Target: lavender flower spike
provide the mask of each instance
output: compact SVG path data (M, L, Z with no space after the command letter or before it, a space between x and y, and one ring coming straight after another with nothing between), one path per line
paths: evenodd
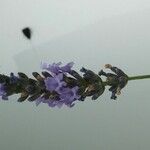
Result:
M127 85L128 81L133 80L146 79L150 78L150 75L132 76L131 77L126 74L120 69L111 65L106 63L105 68L109 69L114 72L113 74L105 72L102 70L97 74L91 70L84 68L81 69L82 75L72 69L74 63L72 62L68 63L64 65L60 62L58 63L49 64L45 63L41 64L41 68L49 71L42 71L41 75L36 72L32 72L33 78L28 77L27 75L22 72L18 72L18 75L16 76L12 73L9 75L0 74L0 97L4 100L8 100L8 96L16 94L21 94L17 102L22 102L26 100L31 101L29 102L35 101L36 105L37 106L42 103L46 104L50 107L56 107L61 108L64 104L68 107L73 107L76 101L83 101L87 97L91 97L92 100L96 100L102 95L106 88L106 86L110 86L109 91L111 91L111 99L115 100L120 93L123 88ZM100 77L103 76L107 78L104 82Z

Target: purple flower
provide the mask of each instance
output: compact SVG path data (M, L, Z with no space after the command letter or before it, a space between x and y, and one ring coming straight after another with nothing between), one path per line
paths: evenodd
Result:
M72 67L73 67L74 63L75 62L71 62L65 65L66 66L61 67L61 71L64 72L70 72Z
M72 67L73 67L74 63L72 62L69 63L64 66L61 67L60 65L63 63L60 62L58 63L49 64L45 63L42 63L41 66L42 69L45 69L55 74L61 73L65 73L70 72Z
M62 102L57 101L59 100L50 99L46 99L41 97L39 98L35 101L36 105L37 106L42 103L47 103L49 107L53 107L58 106L59 108L63 105L61 104ZM61 105L61 106L60 107L60 105Z
M63 100L67 105L67 103L71 103L76 100L80 98L79 97L77 94L78 88L77 86L73 88L63 88L63 89L58 91L58 94L60 94L60 98L62 102Z
M50 98L47 102L47 103L49 107L53 107L58 106L56 107L61 108L63 104L63 102L56 100L51 100Z
M8 100L8 96L7 98L5 88L3 84L0 84L0 96L1 96L3 100Z
M64 105L69 106L67 107L72 107L76 104L72 103L80 98L81 97L77 94L78 90L78 87L70 88L64 88L66 87L62 88L58 90L58 92L59 96L60 94L59 99L47 99L41 98L41 97L36 100L35 103L36 101L36 106L37 106L41 103L47 103L49 107L53 107L58 106L56 107L60 108Z
M50 64L45 63L41 64L42 69L45 69L55 74L58 74L60 69L61 62L57 63L53 63L52 65Z
M45 78L44 83L45 81L46 90L47 90L51 92L55 91L58 95L58 96L59 97L51 99L53 98L46 99L42 97L38 98L35 102L37 107L40 103L44 103L48 104L49 107L53 107L58 106L56 107L60 108L64 105L68 106L69 107L73 107L75 105L74 102L75 101L79 99L81 97L78 95L78 91L79 87L76 86L76 87L71 88L67 87L67 85L65 81L63 81L63 75L70 72L72 67L74 63L72 62L69 63L63 66L59 66L61 65L61 62L57 63L53 63L51 66L51 64L43 63L41 67L43 68L41 69L45 69L51 72L53 76Z
M61 87L66 86L66 84L63 80L63 74L61 73L53 77L49 77L44 80L46 87L47 90L52 91L58 91Z

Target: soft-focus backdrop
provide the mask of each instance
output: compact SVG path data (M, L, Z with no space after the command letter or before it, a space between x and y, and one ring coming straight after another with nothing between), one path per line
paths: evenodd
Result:
M66 0L0 0L0 73L6 73L22 71L31 76L32 71L40 71L40 63L44 61L51 63L61 61L66 64L71 61L75 62L74 70L79 70L83 66L97 72L101 69L105 63L110 63L123 69L127 74L132 75L150 74L150 62L149 58L150 52L150 0L74 0L76 1ZM0 101L0 150L88 150L148 150L150 147L150 97L149 93L150 85L150 80L143 80L141 81L131 81L123 91L121 96L119 96L117 101L110 100L110 94L108 91L96 101L92 101L88 98L83 102L77 102L74 108L50 108L46 105L42 104L37 108L34 103L27 102L21 103L16 102L16 96L12 96L9 101ZM28 41L21 33L21 29L27 26L31 27L33 31L32 41Z

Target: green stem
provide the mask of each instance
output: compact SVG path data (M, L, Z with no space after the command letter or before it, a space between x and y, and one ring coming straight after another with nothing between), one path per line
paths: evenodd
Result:
M139 76L132 76L128 78L129 82L131 80L135 80L146 79L150 78L150 75L141 75Z

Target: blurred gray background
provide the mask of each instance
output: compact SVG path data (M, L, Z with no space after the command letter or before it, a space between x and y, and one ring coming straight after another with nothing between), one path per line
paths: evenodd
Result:
M68 0L12 0L0 0L0 72L8 74L12 72L16 73L21 70L31 76L32 71L40 71L40 62L47 62L51 63L61 61L65 63L72 61L76 62L74 68L77 72L83 66L97 72L102 69L105 63L110 63L123 69L130 76L135 75L150 74L149 64L150 65L149 55L150 43L150 1L146 0L86 0L78 0L74 1ZM149 91L150 87L150 80L143 80L141 81L131 81L123 91L121 96L119 96L117 101L110 100L110 94L107 90L97 101L92 101L88 98L83 102L77 102L75 106L71 109L64 106L60 109L56 108L49 108L47 105L43 104L36 108L35 103L25 102L20 104L16 101L17 95L10 97L10 101L0 101L0 150L78 150L148 150L150 147L150 99ZM32 39L30 43L22 34L21 29L27 26L31 27L33 31Z

